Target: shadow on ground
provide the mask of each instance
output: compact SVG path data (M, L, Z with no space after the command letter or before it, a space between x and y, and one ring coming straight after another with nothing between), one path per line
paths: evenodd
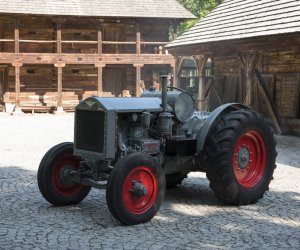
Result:
M57 235L64 234L72 238L84 234L90 239L107 236L111 233L117 234L117 238L123 237L126 231L127 236L138 240L137 229L147 234L147 239L159 235L158 239L165 238L174 238L178 246L191 244L192 249L200 242L214 246L224 243L231 244L227 238L240 241L255 240L259 244L263 243L272 246L272 240L280 236L289 244L293 243L293 234L300 235L299 225L300 217L299 209L300 205L300 193L294 192L275 192L271 190L257 204L239 207L228 206L218 200L208 186L208 181L204 178L187 178L180 187L167 190L165 200L158 214L150 223L129 227L123 227L110 214L106 204L105 191L93 189L87 198L81 203L75 206L55 207L45 201L39 192L36 180L36 172L24 170L18 167L5 167L0 169L0 193L1 207L0 214L1 228L11 229L16 228L23 228L25 236L31 228L38 228L39 232L47 234L50 229ZM200 237L196 242L195 234ZM25 222L27 227L21 224Z
M217 248L222 246L235 247L243 246L247 242L251 242L250 247L258 247L262 244L269 247L292 247L299 246L300 226L300 193L291 191L281 192L269 191L257 204L239 207L228 206L218 200L209 188L207 179L191 177L186 179L179 187L167 190L165 200L159 212L151 222L131 227L125 227L119 224L111 215L106 204L105 191L93 189L86 199L78 205L63 207L54 207L44 200L38 189L36 179L36 172L24 170L18 167L2 167L0 171L0 220L1 224L0 237L0 243L2 243L1 236L6 236L16 231L15 239L20 237L29 246L36 237L45 237L45 242L41 243L41 248L49 246L50 238L55 236L58 240L63 235L67 238L82 242L87 241L89 245L94 242L98 247L126 247L131 242L130 246L138 248L152 242L149 247L167 248L173 245L179 248ZM6 243L10 241L6 237Z

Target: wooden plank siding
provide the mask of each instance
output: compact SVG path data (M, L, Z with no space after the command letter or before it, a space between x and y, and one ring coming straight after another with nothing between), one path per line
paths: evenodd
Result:
M175 65L175 58L166 52L163 47L168 41L168 33L170 25L175 25L169 20L147 19L143 20L129 19L118 20L114 18L103 19L93 18L85 18L81 19L70 17L26 16L0 15L0 64L6 67L7 77L6 88L1 87L0 99L2 104L20 102L21 109L28 111L53 109L62 105L65 110L70 110L81 100L92 95L112 96L135 95L139 93L141 81L145 82L147 87L160 80L158 76L163 72L170 73ZM140 77L136 76L137 72L134 65L140 65ZM16 79L19 79L20 87L16 84ZM20 76L15 74L20 69ZM58 85L61 78L62 86ZM20 89L20 94L16 93Z
M268 53L264 53L263 62L264 62L264 66L263 70L270 73L291 73L300 72L300 47L299 50L287 51L281 51Z
M299 99L300 94L299 89L300 59L300 49L292 51L261 52L259 61L257 67L262 74L267 84L267 87L271 96L277 107L278 111L282 118L299 118L299 108L300 104ZM230 88L234 92L228 92L229 94L223 91L220 92L224 100L228 99L232 101L236 101L243 102L243 99L238 98L238 96L234 99L229 96L232 95L236 95L234 93L239 91L237 84L232 78L240 79L240 80L244 86L245 80L245 75L244 75L241 62L237 55L233 56L221 57L217 56L213 57L214 67L214 76L218 84L216 85L224 85L221 89ZM261 102L261 107L257 107L261 112L266 113L262 99L258 92L255 93L256 102ZM219 105L213 105L214 108ZM230 83L230 87L226 86Z

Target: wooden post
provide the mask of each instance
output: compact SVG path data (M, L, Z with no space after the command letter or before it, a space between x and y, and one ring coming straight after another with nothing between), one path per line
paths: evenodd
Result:
M5 28L4 23L0 23L0 39L3 39L4 37L4 30ZM0 52L3 52L4 50L4 43L1 43L0 41Z
M19 53L20 52L19 39L20 41L19 32L19 20L17 20L19 19L15 20L14 24L15 24L14 34L15 46L15 53Z
M57 23L57 31L56 29L57 37L57 53L60 54L62 53L62 45L61 41L62 41L61 24L61 21L58 20Z
M53 113L57 114L66 113L63 111L62 98L62 71L64 66L65 68L65 64L63 63L59 63L54 65L56 68L57 66L57 110Z
M97 79L98 79L97 84L97 96L98 96L102 97L103 95L103 67L105 67L105 64L95 64L95 68L96 66L98 70Z
M181 69L184 59L185 58L180 56L176 58L175 67L175 72L176 86L174 87L180 87L180 79Z
M197 108L201 111L205 111L206 107L205 106L205 67L208 57L204 55L197 55L193 57L196 63L198 71L199 81L198 100L197 99L198 103Z
M174 65L172 64L170 65L171 67L173 77L172 86L175 87L179 87L177 86L177 82L176 67L174 63Z
M139 54L137 55L141 54L141 36L139 24L137 24L136 27L136 54Z
M244 102L244 104L250 107L250 108L254 108L254 70L255 70L258 59L258 52L251 53L249 52L247 53L240 53L239 56L243 66L244 71L245 69L246 79L246 96Z
M20 68L23 64L19 62L15 62L11 65L15 67L15 109L13 113L14 114L22 114L20 102Z
M0 68L0 108L2 108L2 106L4 103L3 96L5 91L4 88L4 69Z
M141 68L145 65L141 64L134 64L134 66L136 69L136 97L139 97L141 94Z
M97 38L98 42L97 44L98 48L98 54L102 54L103 53L102 42L102 31L101 22L102 21L98 20L97 27L97 34L98 40Z

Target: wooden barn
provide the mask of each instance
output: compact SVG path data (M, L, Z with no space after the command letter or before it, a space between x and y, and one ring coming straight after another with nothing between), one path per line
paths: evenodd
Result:
M226 0L193 27L166 47L170 52L177 57L177 67L176 72L178 77L185 56L194 58L198 69L199 81L199 91L198 102L201 109L207 108L211 110L223 103L238 101L244 103L269 116L274 122L275 126L280 127L282 131L296 134L300 134L300 13L300 1L296 0ZM205 80L205 64L209 57L211 59L213 80Z
M158 80L161 72L175 72L175 59L162 47L169 42L169 27L175 27L184 20L194 18L192 14L174 0L103 0L99 1L93 0L10 0L0 5L0 109L5 110L15 106L15 112L26 111L45 111L54 110L61 111L71 109L82 99L90 95L107 96L117 96L140 95L141 87L153 85Z

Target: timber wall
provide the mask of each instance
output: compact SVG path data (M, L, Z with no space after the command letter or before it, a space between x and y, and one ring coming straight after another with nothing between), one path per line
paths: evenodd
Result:
M281 51L283 52L265 53L261 54L259 57L257 68L262 74L266 82L270 94L277 107L279 113L282 118L300 118L299 110L300 102L299 104L300 86L299 78L300 74L300 51ZM219 93L222 97L231 101L242 101L240 97L244 97L244 93L239 94L238 91L244 91L241 87L242 82L245 81L244 74L240 60L237 56L232 57L213 57L214 71L214 75L216 80ZM236 99L225 96L229 94L223 91L227 88L231 88L231 91L236 91L236 94L230 93Z
M256 68L261 72L266 84L267 84L268 91L284 124L283 130L295 134L300 135L300 50L291 50L289 51L265 52L260 54ZM238 101L239 102L243 102L245 95L245 73L243 69L242 64L238 56L229 56L227 57L214 57L213 59L215 83L215 88L221 98L222 103ZM257 80L255 77L254 81L255 85L254 90L254 108L266 115L268 114L264 100L257 87ZM221 104L216 93L211 92L209 103L210 109L213 109Z
M57 107L61 102L65 110L73 107L83 98L93 95L110 96L138 95L141 82L143 80L147 88L159 80L160 72L169 73L175 66L175 58L164 51L163 46L168 42L169 28L172 23L168 20L148 19L117 19L113 18L100 20L93 18L61 18L30 16L0 16L0 104L19 102L21 107ZM20 72L17 76L16 72L16 66ZM57 82L60 77L61 83ZM58 94L60 88L62 93Z

